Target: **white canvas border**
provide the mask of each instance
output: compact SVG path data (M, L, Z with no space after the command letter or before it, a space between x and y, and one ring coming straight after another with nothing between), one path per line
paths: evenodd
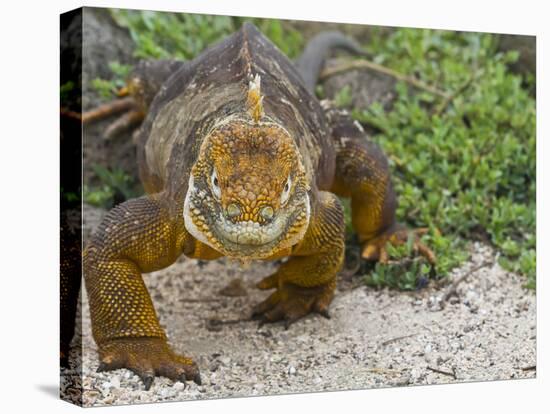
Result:
M3 144L0 162L2 186L2 253L3 258L1 300L2 333L0 343L3 359L1 380L2 400L0 406L4 412L33 411L58 413L78 409L60 401L52 394L57 387L58 372L57 285L59 184L58 89L59 85L58 30L59 13L81 6L82 2L61 0L55 3L20 1L4 4L2 10L2 87L0 134ZM537 35L537 187L538 346L537 379L391 389L175 403L112 408L118 412L180 412L184 410L215 412L327 412L349 411L392 412L534 412L540 412L548 385L548 317L550 313L547 284L544 279L549 268L547 252L548 240L543 231L548 229L548 195L543 192L548 182L548 145L542 137L548 136L548 76L550 65L548 61L549 33L544 2L538 1L398 1L392 0L363 2L348 0L321 3L280 0L269 2L234 0L145 1L141 0L95 1L89 0L84 5L314 20L397 26L438 28Z

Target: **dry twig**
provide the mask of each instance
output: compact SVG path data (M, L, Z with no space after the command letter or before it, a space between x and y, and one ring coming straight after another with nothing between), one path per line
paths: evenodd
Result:
M204 298L189 298L181 299L181 302L186 303L193 303L212 302L218 302L223 300L223 298L210 297L206 297Z
M381 343L382 346L385 346L389 344L400 340L403 339L409 338L417 335L419 333L412 333L414 334L405 335L389 339Z
M407 83L414 87L428 92L438 96L444 99L448 99L450 95L449 94L423 82L415 78L398 72L394 70L367 60L362 59L360 60L349 60L343 61L339 60L336 66L323 69L320 75L319 79L322 80L340 73L355 69L369 69L392 77L396 79Z
M475 272L491 264L491 262L487 261L475 267L454 281L448 289L441 301L442 304L448 301L450 297L457 294L456 290L459 285Z
M135 107L135 100L131 97L125 97L127 98L117 99L99 106L83 113L81 119L84 124L94 122L124 111L126 111Z
M455 380L456 378L456 373L453 371L448 371L438 368L427 365L427 369L440 374L453 377Z

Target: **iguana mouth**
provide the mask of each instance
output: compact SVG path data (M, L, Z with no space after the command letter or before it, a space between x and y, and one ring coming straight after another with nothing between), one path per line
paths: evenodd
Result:
M244 245L259 246L268 244L279 238L286 228L285 219L278 217L271 223L266 225L262 225L257 222L251 221L246 221L234 223L225 219L224 215L219 215L217 229L223 235L224 239L237 244Z
M262 259L273 255L280 251L293 245L302 238L308 226L310 213L309 199L307 195L289 210L280 214L270 224L262 224L252 221L232 222L226 219L220 211L215 214L202 214L200 199L194 198L192 190L186 198L184 213L185 225L190 234L200 241L229 257L240 258Z
M260 225L254 222L243 222L236 224L229 222L223 218L215 222L211 227L212 232L215 236L216 242L212 247L219 249L222 248L223 253L230 257L262 259L273 255L281 250L291 246L301 239L306 230L309 219L309 203L307 207L298 205L292 212L282 215L268 225Z

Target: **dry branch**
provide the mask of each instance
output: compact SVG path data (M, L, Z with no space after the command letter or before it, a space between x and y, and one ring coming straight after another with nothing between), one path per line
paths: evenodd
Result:
M444 99L448 99L450 95L449 94L423 82L415 78L398 72L394 70L367 60L362 59L360 60L355 60L339 61L335 67L330 67L323 69L320 75L320 81L340 73L355 69L369 69L392 77L396 79L407 83L414 87L428 92L438 96Z

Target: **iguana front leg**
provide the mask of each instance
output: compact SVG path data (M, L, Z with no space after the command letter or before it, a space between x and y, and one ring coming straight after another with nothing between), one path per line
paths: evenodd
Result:
M369 141L361 126L356 122L344 111L331 108L329 104L325 104L326 113L332 127L332 133L337 150L335 179L331 191L343 197L351 197L352 223L362 245L362 258L383 263L388 262L387 244L399 245L407 242L409 235L413 235L413 248L425 257L432 264L436 262L435 254L419 240L419 236L425 233L426 229L409 230L404 226L396 222L395 212L397 207L397 202L391 180L389 167L385 155L377 145Z
M86 248L83 260L85 282L89 299L93 336L99 348L100 364L98 371L122 368L127 368L139 375L148 390L157 374L175 380L193 380L200 384L199 369L190 358L175 354L168 345L166 335L159 323L153 304L140 274L164 268L175 261L180 254L194 248L183 226L183 220L174 219L160 196L152 196L129 200L110 211Z
M328 317L328 308L332 300L336 284L336 276L342 264L344 253L344 224L342 207L337 197L327 192L319 192L316 200L311 201L313 205L309 225L303 240L292 249L291 256L274 274L262 280L257 286L261 289L277 289L267 299L254 307L253 316L258 317L262 323L284 320L286 327L298 319L313 311Z

